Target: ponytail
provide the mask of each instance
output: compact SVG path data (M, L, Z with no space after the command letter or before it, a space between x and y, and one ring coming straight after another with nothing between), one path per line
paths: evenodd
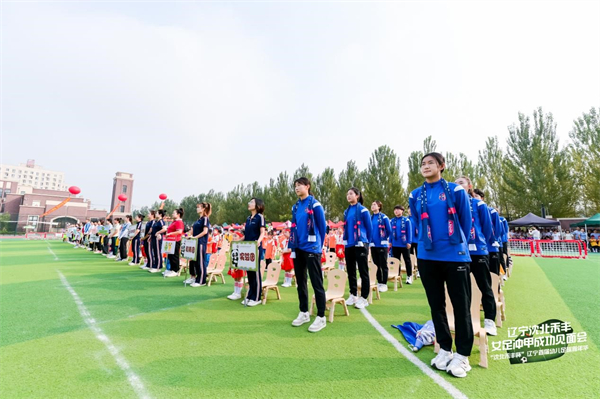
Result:
M208 217L210 216L212 212L212 208L211 204L207 202L203 202L201 205L203 206L203 212L204 216Z

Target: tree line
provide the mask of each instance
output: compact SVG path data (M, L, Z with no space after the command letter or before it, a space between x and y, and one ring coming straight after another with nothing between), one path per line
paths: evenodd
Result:
M443 152L447 165L443 177L450 182L463 175L469 176L476 188L481 188L486 194L486 201L497 208L511 220L532 212L540 214L543 205L548 215L555 217L587 216L600 211L600 108L592 108L574 121L569 135L572 142L562 145L556 135L556 124L551 113L545 113L538 107L531 116L519 113L517 122L508 126L508 136L505 146L501 146L497 136L489 137L474 162L463 153ZM179 203L169 199L165 201L164 208L169 214L177 207L184 208L186 224L196 220L196 203L209 201L213 207L211 223L244 223L248 215L247 204L253 196L262 198L266 205L265 216L268 221L283 221L291 219L291 209L297 198L293 189L293 180L304 175L311 180L313 194L322 203L328 218L334 221L341 220L348 205L345 196L347 189L354 186L363 191L366 205L375 200L383 201L385 213L392 215L393 206L400 204L408 207L408 193L424 182L420 172L420 160L425 153L438 150L436 141L430 136L425 139L421 150L412 152L408 158L408 171L402 174L400 158L393 149L385 145L374 150L365 169L359 169L354 161L350 160L338 175L330 166L315 176L304 163L291 175L284 171L264 185L258 183L240 184L227 193L210 191L196 195L188 195ZM158 209L160 202L133 212L147 214L149 209Z

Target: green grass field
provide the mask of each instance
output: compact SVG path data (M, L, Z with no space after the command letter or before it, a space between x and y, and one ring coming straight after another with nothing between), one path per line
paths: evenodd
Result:
M266 306L244 308L239 302L224 298L232 292L232 280L201 288L182 287L183 277L167 279L60 242L6 240L0 242L0 388L1 398L304 398L451 398L451 394L402 355L377 331L360 311L351 308L349 317L343 316L338 306L334 323L317 334L307 333L308 324L294 329L290 324L298 312L296 288L281 288L283 300L270 299ZM465 379L458 379L438 371L433 372L468 398L581 398L598 397L600 390L600 312L600 257L593 255L587 260L536 259L515 257L514 273L504 287L507 300L507 320L493 341L506 340L508 327L534 325L549 319L570 321L575 332L588 332L588 351L568 353L558 359L536 363L511 365L508 360L489 360L488 370L477 366L480 355L476 347L470 359L473 369ZM406 340L390 325L411 321L423 323L431 318L421 282L415 284L381 294L383 298L367 308L371 315L406 348ZM95 322L95 329L86 323L74 298L58 274L63 274ZM428 365L434 355L430 345L415 354ZM98 336L99 331L111 344L117 355Z

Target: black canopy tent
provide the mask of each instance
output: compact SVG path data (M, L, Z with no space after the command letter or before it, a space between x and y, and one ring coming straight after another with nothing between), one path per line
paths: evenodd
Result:
M514 220L509 222L509 226L514 227L524 227L528 226L547 227L560 226L560 222L555 220L545 219L538 216L532 213L530 213L525 216L519 219Z

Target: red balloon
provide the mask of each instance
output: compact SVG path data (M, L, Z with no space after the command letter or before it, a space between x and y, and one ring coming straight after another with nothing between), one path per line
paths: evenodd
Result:
M81 191L79 187L75 186L72 186L68 188L68 190L71 194L76 195L80 193Z
M126 195L122 194L118 196L118 198L119 200L124 202L125 201L126 201L128 197Z
M159 195L159 199L164 200L168 199L167 198L167 195L163 193Z

